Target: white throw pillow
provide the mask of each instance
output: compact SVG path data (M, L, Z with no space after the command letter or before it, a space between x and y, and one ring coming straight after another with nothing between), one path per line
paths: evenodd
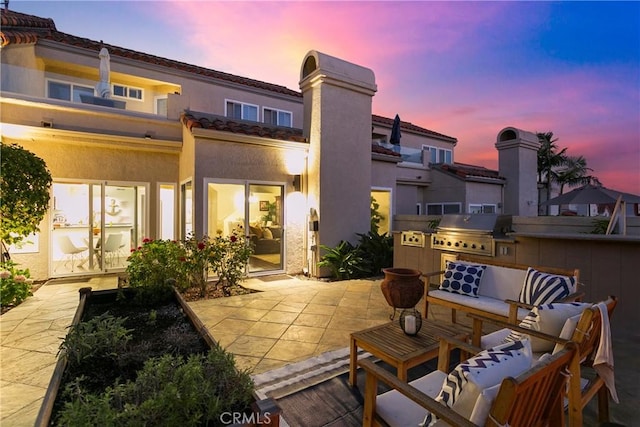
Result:
M519 302L537 306L542 304L555 302L575 292L576 286L576 278L572 276L571 277L551 274L540 272L533 268L529 267L525 276L524 283L519 296Z
M476 265L453 262L448 262L445 270L443 282L438 289L449 292L477 298L481 279L486 267L485 265Z
M470 419L479 395L486 389L501 383L504 378L509 376L516 377L531 367L532 363L532 353L529 340L510 342L480 352L475 356L459 364L445 379L441 390L435 400L443 403L465 418ZM437 420L437 415L428 412L421 426L432 426Z
M579 315L588 307L592 305L588 303L577 303L564 303L546 304L534 307L518 326L541 332L558 338L568 317ZM549 352L553 350L555 344L554 342L531 336L513 330L505 339L505 342L517 341L527 337L531 338L531 347L533 352Z
M263 231L263 238L266 239L273 239L273 235L271 230L269 228L265 228Z

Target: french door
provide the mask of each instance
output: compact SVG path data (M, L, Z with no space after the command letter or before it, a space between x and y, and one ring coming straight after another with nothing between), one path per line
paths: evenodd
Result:
M223 235L228 236L234 233L241 233L248 237L254 251L250 259L248 267L250 274L260 275L267 272L282 271L284 263L283 255L284 251L283 203L284 185L271 183L258 183L242 181L212 181L206 181L206 231L209 236Z
M51 275L53 277L93 273L101 273L125 270L131 248L139 246L146 234L147 200L147 189L145 185L119 184L103 182L86 183L68 182L53 182L53 197L50 257Z

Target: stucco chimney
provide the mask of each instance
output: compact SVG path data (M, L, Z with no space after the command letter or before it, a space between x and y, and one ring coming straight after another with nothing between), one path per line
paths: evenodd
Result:
M300 87L303 95L304 109L304 132L309 141L307 189L309 209L316 209L319 221L314 247L319 245L336 246L342 239L355 243L356 233L367 233L370 229L371 157L371 132L372 98L377 89L373 70L315 51L311 51L305 56L301 69Z
M536 134L511 127L507 127L499 132L495 146L499 153L499 174L506 178L503 213L519 216L537 216L538 206L537 173L537 154L540 144Z

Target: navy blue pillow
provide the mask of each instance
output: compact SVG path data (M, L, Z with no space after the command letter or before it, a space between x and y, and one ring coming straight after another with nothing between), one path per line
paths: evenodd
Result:
M448 262L444 275L444 279L439 289L444 291L478 298L478 290L482 276L486 268L486 265L476 265L453 262Z

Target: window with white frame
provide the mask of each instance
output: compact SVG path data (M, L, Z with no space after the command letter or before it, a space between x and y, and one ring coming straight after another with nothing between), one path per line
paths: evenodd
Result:
M469 204L469 213L475 214L476 213L496 213L496 205L494 204Z
M112 89L114 97L117 97L142 101L143 99L143 89L139 88L121 85L114 84Z
M91 96L94 96L94 88L92 87L71 83L52 80L47 80L47 98L77 102L81 102L80 95L83 94Z
M168 97L166 96L158 96L160 97L155 97L155 114L165 117L167 116L167 107Z
M258 105L248 104L231 100L226 100L226 107L225 116L236 119L254 121L258 121Z
M450 214L461 213L461 203L426 203L426 215L437 215Z
M451 164L453 163L452 154L452 150L436 147L423 145L423 150L428 152L429 163L435 164L436 163L442 163Z
M271 108L263 107L263 122L272 125L291 127L292 125L292 112L288 111Z

